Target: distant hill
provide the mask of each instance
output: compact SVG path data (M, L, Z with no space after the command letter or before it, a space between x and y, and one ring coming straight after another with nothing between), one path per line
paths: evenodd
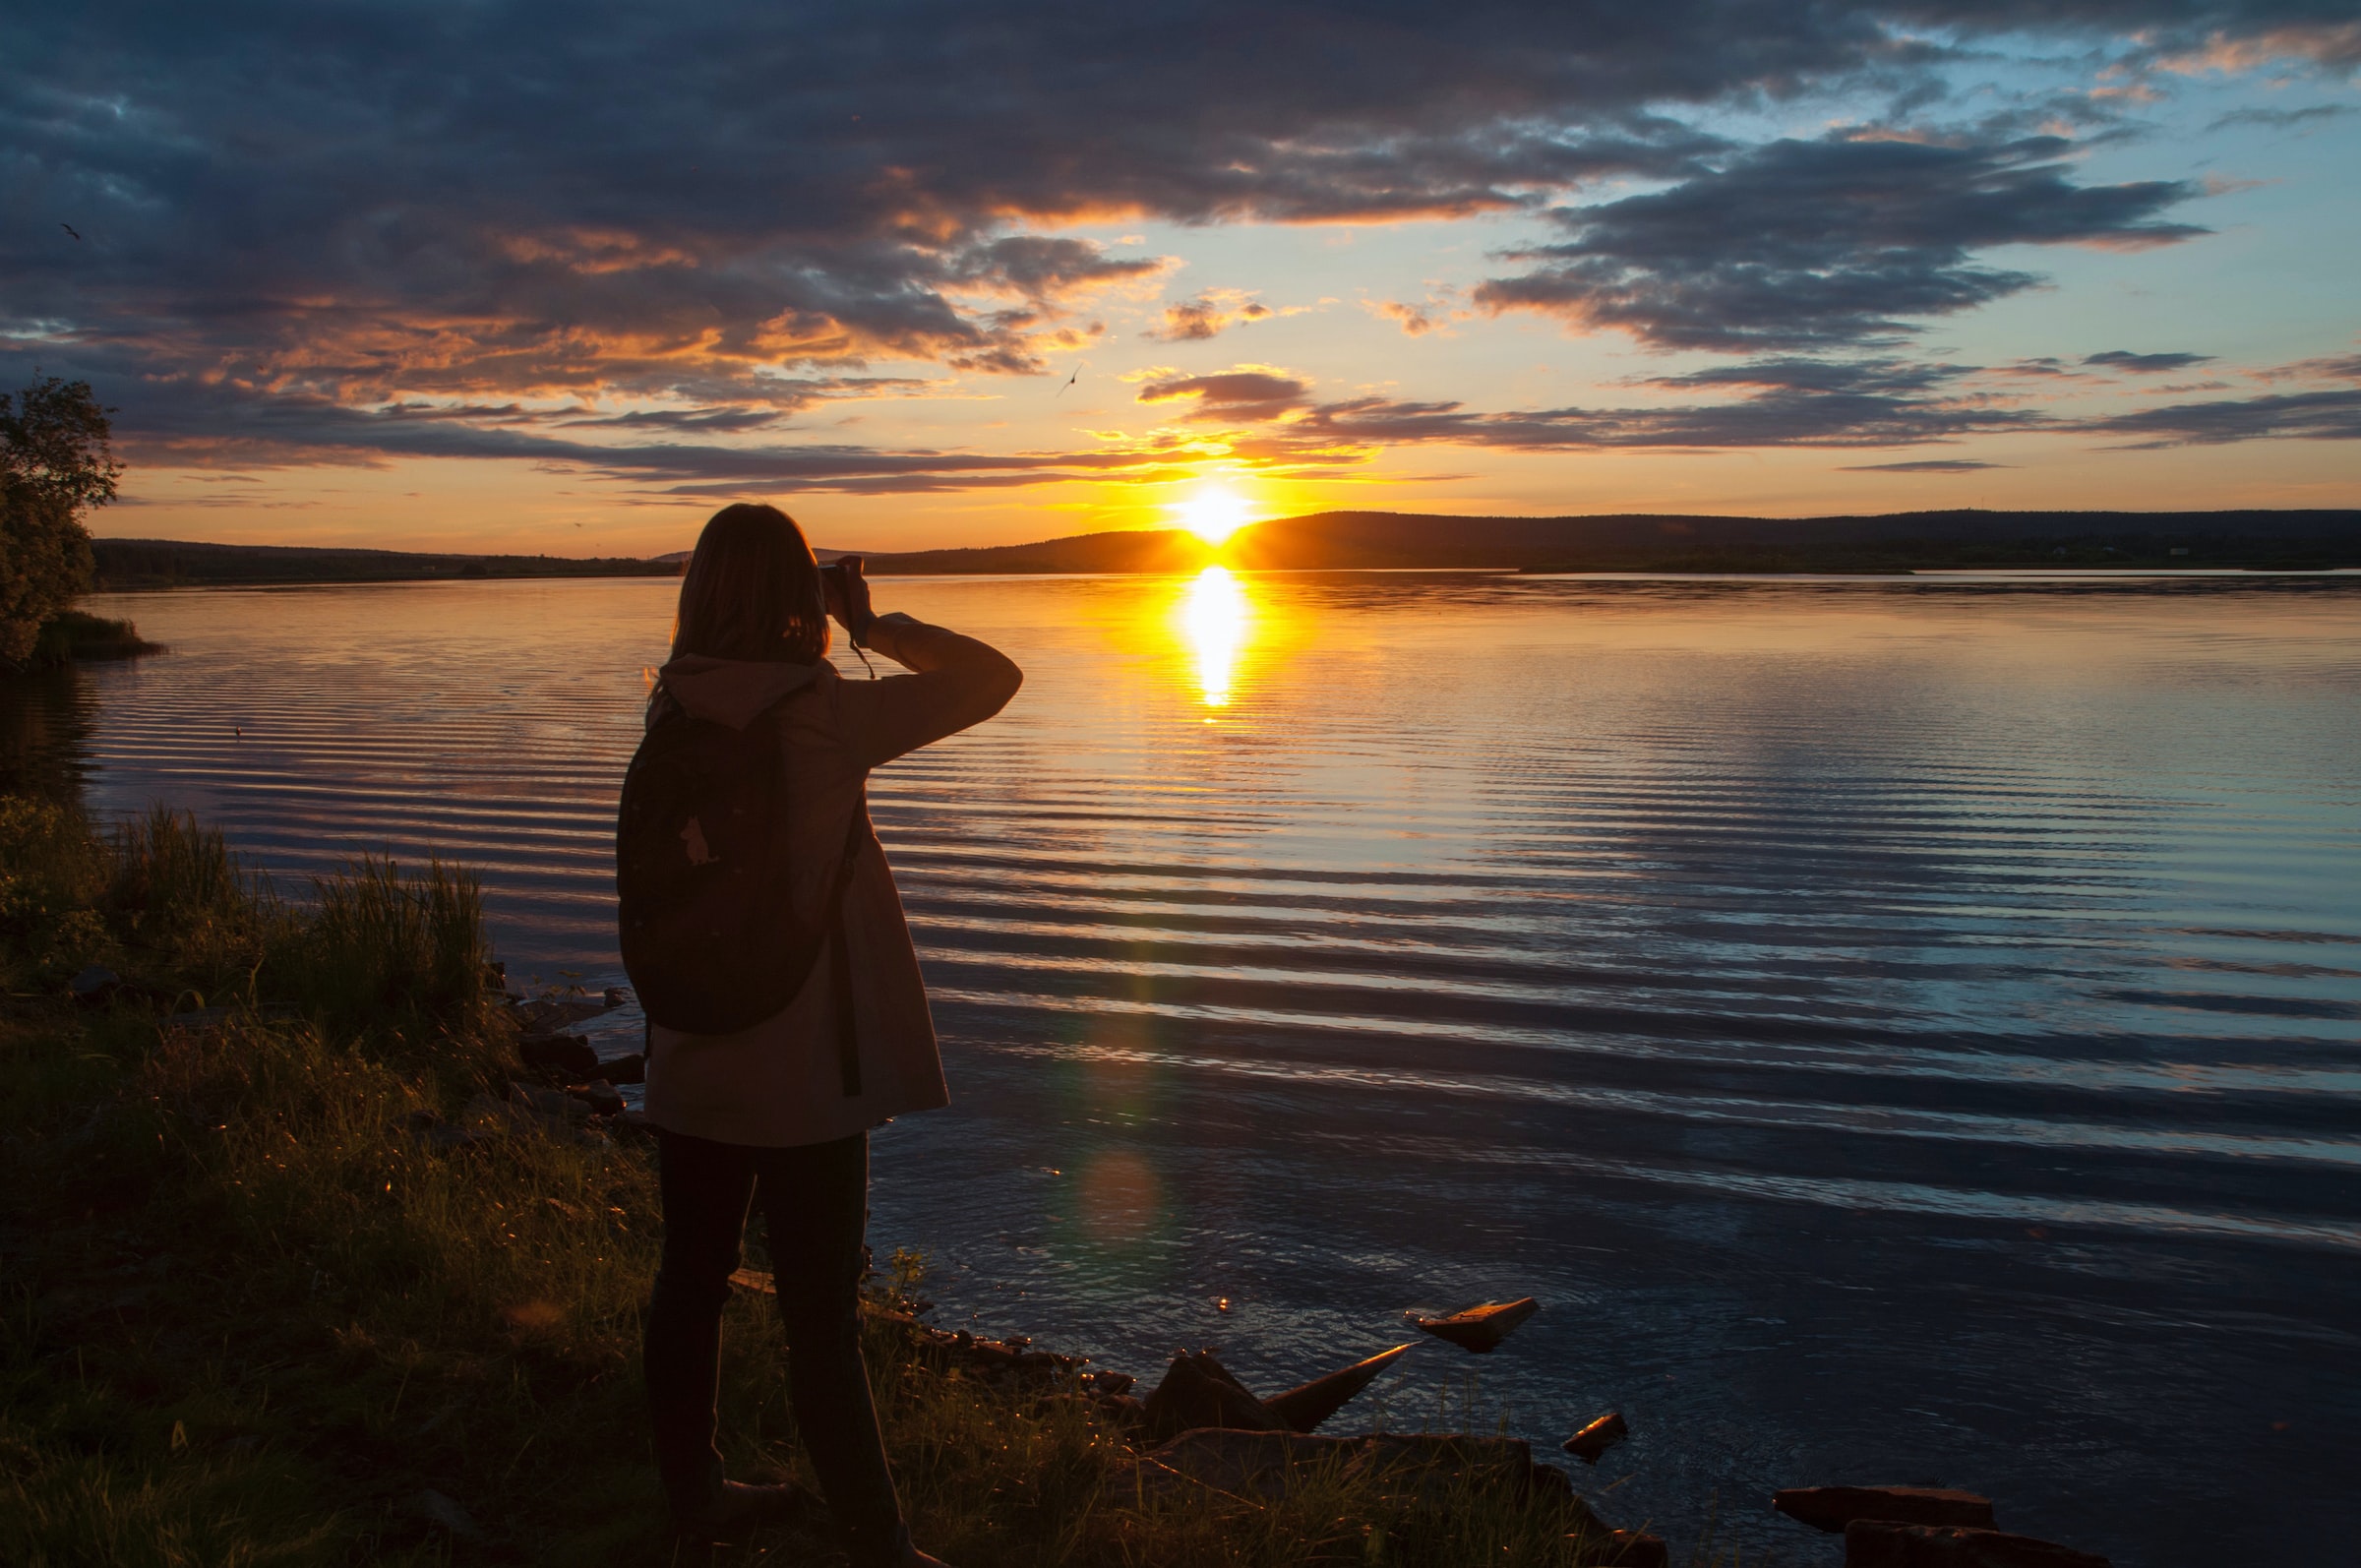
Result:
M2161 513L1958 511L1795 518L1640 513L1523 517L1331 511L1241 527L1218 553L1184 530L1105 531L1008 546L863 554L870 574L1047 574L1192 571L1215 559L1245 569L1721 572L1899 572L1920 569L2040 566L2361 568L2361 510L2258 510ZM680 574L689 552L650 559L454 554L104 539L93 541L100 587ZM823 561L854 552L820 547Z
M106 590L207 585L585 576L679 575L680 561L510 555L438 554L340 548L230 545L154 540L102 538L92 540L97 587Z
M1181 530L1104 531L1018 545L892 553L817 551L823 559L854 552L864 555L865 574L1150 573L1196 569L1214 555L1195 535Z
M1269 568L1511 568L1532 571L1904 571L1918 568L2074 564L2361 566L2361 510L2155 513L1954 511L1795 518L1630 513L1552 517L1441 517L1390 513L1330 513L1265 522L1241 533L1224 556L1241 566Z
M1219 560L1246 569L1757 572L1874 572L1952 567L2138 566L2361 567L2361 510L2183 512L1999 512L1965 510L1800 518L1635 513L1534 517L1465 516L1374 512L1332 512L1267 521L1241 528L1218 553ZM1182 531L1098 533L999 548L868 555L871 573L1132 572L1189 570L1218 555Z

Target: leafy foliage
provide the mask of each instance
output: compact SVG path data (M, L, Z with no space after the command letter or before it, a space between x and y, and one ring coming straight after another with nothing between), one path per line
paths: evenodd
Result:
M88 383L39 377L16 394L0 393L0 665L20 669L33 660L43 626L91 586L93 557L83 513L115 498L120 469L111 452L109 411L97 402Z

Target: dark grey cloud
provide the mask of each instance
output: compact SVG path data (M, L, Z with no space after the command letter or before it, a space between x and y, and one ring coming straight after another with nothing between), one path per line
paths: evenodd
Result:
M1900 340L1924 318L1949 315L2029 287L2036 275L1981 265L1976 252L2007 244L2155 245L2206 232L2158 215L2199 192L2180 180L2083 186L2069 177L2070 143L2056 137L2028 137L1982 147L1835 135L1818 141L1785 140L1743 151L1666 190L1549 213L1569 239L1518 255L1537 269L1481 284L1474 297L1485 309L1545 311L1587 328L1622 330L1655 346L1733 351Z
M2361 353L2314 358L2281 367L2268 373L2270 379L2307 379L2361 380Z
M1839 471L1851 472L1880 472L1913 474L1962 474L2011 466L1978 460L1961 459L1944 460L1934 459L1872 464L1846 465Z
M2351 387L2168 404L2065 424L2058 428L2113 439L2115 443L2136 450L2219 445L2266 439L2327 441L2361 440L2361 384ZM2270 381L2337 381L2361 383L2361 353L2305 359L2261 374Z
M890 449L837 442L722 445L686 440L604 442L565 433L585 424L509 409L476 409L461 418L441 407L409 405L361 410L325 397L213 392L210 397L184 388L161 406L161 427L150 439L159 458L198 457L214 464L240 463L251 470L296 462L343 462L368 466L404 458L462 458L523 461L678 494L823 491L905 493L1031 485L1120 474L1150 478L1193 467L1183 450L1155 444L1065 452L987 453L951 450Z
M2347 105L2325 104L2294 109L2245 108L2223 113L2208 126L2209 131L2244 126L2285 129L2316 124L2354 113L2353 109Z
M815 407L778 370L838 372L884 357L1023 374L1093 339L1092 295L1146 280L1161 263L1036 231L1087 219L1355 221L1543 208L1582 182L1626 174L1699 191L1784 154L1735 149L1688 123L1698 112L1877 82L1901 90L1961 41L2002 30L2165 51L2252 45L2334 60L2344 13L2307 0L1922 0L1803 6L1476 0L1445 8L1394 0L1013 7L918 0L799 9L735 0L688 10L601 0L333 6L274 0L216 7L93 1L0 13L0 330L61 373L93 375L131 444L203 425L243 442L244 399L288 400L281 455L327 405L659 400L681 410L610 428L761 429L758 411ZM1813 344L1989 298L2004 278L1964 259L1995 236L2166 238L2140 187L2044 187L2034 161L1994 174L2028 211L1906 241L1886 280L1874 248L1807 253L1793 266ZM1742 299L1745 277L1680 273L1638 243L1665 225L1615 203L1570 222L1550 309L1572 308L1566 281L1592 264L1616 267L1633 330L1753 346L1775 341ZM1827 292L1857 278L1880 304L1850 312ZM371 418L352 427L375 437L428 423Z
M2361 388L2318 392L2181 403L2080 422L2067 429L2111 438L2135 450L2219 445L2266 439L2361 441Z
M1650 380L1646 386L1666 391L1720 392L1713 400L1604 408L1585 407L1481 412L1456 401L1423 401L1371 396L1318 402L1302 380L1259 366L1210 376L1175 377L1142 387L1141 401L1190 400L1190 422L1251 428L1231 437L1236 450L1256 456L1435 443L1528 451L1565 451L1644 448L1709 450L1773 447L1870 448L1940 442L1985 432L2044 428L2049 418L1961 389L1975 368L1874 360L1839 361L1792 358L1764 360Z
M2186 352L2138 353L2125 350L2110 350L2086 356L2082 362L2085 366L2105 368L2137 374L2163 374L2213 361L2214 356Z
M1243 367L1225 373L1192 376L1172 375L1145 382L1136 394L1137 401L1146 404L1187 399L1194 405L1185 417L1203 421L1258 421L1274 419L1303 404L1309 392L1307 383L1285 374L1256 367Z

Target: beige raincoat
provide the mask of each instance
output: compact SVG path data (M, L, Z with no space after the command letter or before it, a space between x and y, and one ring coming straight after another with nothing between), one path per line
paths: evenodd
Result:
M656 1026L651 1030L645 1092L648 1119L668 1131L726 1143L777 1147L823 1142L857 1133L900 1114L944 1106L948 1100L924 987L890 869L873 837L859 853L842 902L863 1092L844 1095L830 964L822 961L785 1011L733 1035L696 1037ZM868 644L915 673L872 682L842 679L831 666L682 657L660 671L662 689L696 715L741 727L782 696L781 727L788 766L790 826L798 849L792 893L798 913L817 918L871 768L994 716L1018 690L1022 674L1010 660L983 642L897 614L878 619Z

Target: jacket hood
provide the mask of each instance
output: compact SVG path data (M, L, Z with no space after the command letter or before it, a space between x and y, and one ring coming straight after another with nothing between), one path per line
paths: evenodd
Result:
M742 730L758 714L783 697L819 678L822 670L834 671L823 663L811 664L730 660L698 655L686 655L663 665L658 673L660 687L694 716Z

